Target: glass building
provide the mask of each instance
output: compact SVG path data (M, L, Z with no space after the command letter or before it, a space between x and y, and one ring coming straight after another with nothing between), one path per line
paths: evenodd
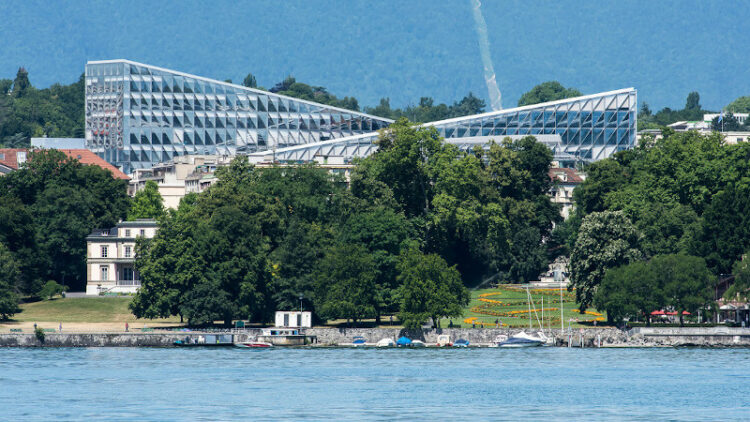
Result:
M549 147L560 165L572 167L578 162L591 162L611 156L615 152L635 147L636 140L637 93L634 88L620 90L515 108L427 123L421 126L434 126L446 141L457 145L463 149L470 149L477 145L485 145L492 139L499 141L506 137L515 138L532 135ZM342 157L346 160L369 155L378 148L374 143L378 136L377 132L344 138L275 150L272 158L278 161L298 162L333 156ZM268 152L257 152L255 156L269 156Z
M87 147L126 173L138 168L149 168L155 163L169 161L175 156L189 154L209 154L230 155L277 149L314 143L376 131L389 125L391 120L210 79L125 60L88 61L85 71L85 118Z

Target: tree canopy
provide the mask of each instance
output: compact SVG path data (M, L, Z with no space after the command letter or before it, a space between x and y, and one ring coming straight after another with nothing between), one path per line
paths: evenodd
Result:
M83 289L85 285L86 236L95 228L111 227L124 217L130 205L130 201L126 194L126 182L112 177L110 172L97 166L86 166L56 150L30 151L27 160L20 169L0 178L0 240L13 254L21 273L18 290L27 295L36 295L49 279L76 289Z
M557 81L549 81L537 85L521 96L518 102L519 107L569 98L582 96L583 94L578 90L574 88L566 88Z
M42 89L35 89L30 82L28 73L25 69L20 68L14 80L5 79L0 81L0 147L13 148L21 148L29 146L31 137L84 137L84 74L75 82L69 85L55 84L48 88Z
M127 218L128 220L133 221L137 219L157 219L163 217L165 211L162 198L159 192L157 183L152 180L146 181L145 188L136 193L133 199Z

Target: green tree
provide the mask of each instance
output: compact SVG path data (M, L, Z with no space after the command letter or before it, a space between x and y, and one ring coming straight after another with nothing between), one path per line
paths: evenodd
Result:
M556 81L549 81L537 85L528 92L524 93L520 98L518 102L519 107L569 98L582 96L581 92L574 88L566 88Z
M8 232L0 233L0 238L5 237L9 248L16 256L23 271L22 293L35 295L47 280L54 280L75 289L82 289L85 285L86 236L95 228L110 227L125 216L129 203L126 191L126 182L112 177L111 173L96 166L85 166L56 150L42 150L29 153L27 160L19 170L0 178L0 190L8 200L0 202L0 215L7 215L6 224L0 223Z
M376 298L375 292L376 286L375 280L376 266L372 257L363 246L354 244L338 244L329 250L317 266L315 272L315 289L314 302L319 314L323 319L337 319L342 318L351 319L355 325L363 319L375 316Z
M732 112L727 113L716 117L712 120L712 129L715 131L725 132L728 131L737 131L741 129L741 126L739 122Z
M439 328L440 319L446 317L457 317L462 315L463 307L469 303L469 293L463 285L458 271L455 266L451 267L439 256L435 254L426 255L415 248L411 248L402 253L399 265L399 279L402 283L399 294L400 298L400 310L399 317L405 327L409 329L418 329L427 319L431 318Z
M324 226L318 223L309 223L296 219L286 227L283 239L271 253L270 257L272 264L271 270L273 283L272 289L274 302L277 310L293 310L299 307L299 297L302 296L305 300L306 310L311 311L317 316L316 304L313 300L315 285L315 267L332 245L334 234L330 227Z
M713 299L713 288L715 284L715 278L709 270L704 259L698 257L681 254L672 254L670 255L661 255L653 258L650 263L658 277L662 278L663 289L667 304L678 313L681 325L684 325L684 312L696 313L700 309L706 307Z
M698 92L694 91L690 92L686 100L686 104L685 109L688 110L701 110L700 100L700 96Z
M129 306L135 316L139 318L164 318L176 315L194 317L185 306L186 300L186 293L194 287L205 283L207 263L200 254L199 248L192 236L195 225L189 210L185 213L173 213L161 221L159 229L153 239L139 238L136 247L136 269L140 272L141 286Z
M403 215L385 207L377 207L370 210L366 210L352 214L339 228L341 243L362 245L373 258L376 267L375 276L375 302L374 302L376 322L380 322L380 316L384 313L396 312L398 308L398 271L397 267L401 250L413 239L412 227Z
M650 326L650 313L656 310L663 309L667 302L664 293L664 287L662 281L662 275L658 273L652 264L646 261L636 261L629 264L607 270L601 284L595 293L593 303L597 309L606 311L608 319L611 323L621 322L624 318L645 318Z
M133 199L127 218L130 222L138 219L158 219L164 216L164 212L163 200L159 192L158 186L155 181L149 180L146 183L144 188L136 193Z
M583 220L570 260L571 282L569 289L576 288L576 301L580 304L579 310L584 311L591 305L597 289L601 283L607 270L641 259L642 255L639 249L641 235L622 211L604 211L587 215Z
M66 289L65 287L57 283L53 280L48 280L37 294L37 296L45 300L49 300L55 298L53 297L63 293Z
M726 110L733 113L750 113L750 96L741 96L736 99L726 106Z
M8 248L0 241L0 320L5 320L11 317L16 313L21 311L18 305L19 299L17 293L18 287L21 281L21 271L17 262L14 256Z
M716 194L704 214L698 238L693 248L697 254L704 257L716 274L729 273L733 265L750 246L750 178L743 178L740 182L727 185L724 189Z
M18 71L15 79L13 82L13 86L12 95L16 98L23 97L27 92L32 87L28 77L28 73L22 66Z
M750 300L750 262L747 258L747 254L743 254L741 259L735 262L732 269L732 273L734 276L734 282L724 294L724 298L731 300Z
M250 88L255 88L257 87L257 83L256 78L252 73L248 73L246 77L243 80L243 85Z

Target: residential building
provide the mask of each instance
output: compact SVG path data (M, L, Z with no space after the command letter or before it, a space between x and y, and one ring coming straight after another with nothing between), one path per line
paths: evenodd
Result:
M233 157L216 155L186 155L176 157L169 162L159 163L148 169L138 169L134 171L129 187L129 192L131 196L143 189L148 181L156 182L165 207L176 209L179 205L180 200L188 193L186 182L194 172L198 171L199 173L212 172L217 168L224 165L228 165ZM198 193L202 190L194 190Z
M585 179L585 174L574 169L568 168L551 168L549 171L549 176L553 183L550 193L552 203L562 204L561 214L565 220L568 218L574 207L573 194L574 189L582 183Z
M555 159L562 167L573 167L582 162L590 162L606 158L618 151L632 148L636 145L637 93L634 88L620 90L468 116L427 123L421 127L434 127L446 141L466 150L479 146L487 146L492 139L498 142L505 138L517 139L531 134L551 149ZM311 162L317 157L343 157L347 163L356 157L366 157L378 149L374 142L379 137L378 132L347 137L281 148L273 150L274 160L282 162ZM269 155L268 150L249 154L260 157Z
M158 228L156 221L151 219L141 219L134 221L124 221L119 223L111 229L95 229L87 238L87 280L86 295L98 295L106 293L135 293L141 284L140 276L134 265L136 240L140 237L151 238L155 235Z
M28 149L0 149L0 176L16 170L27 160Z
M151 168L155 163L172 161L176 156L192 154L234 155L323 141L363 133L374 132L389 125L391 120L229 83L126 60L88 61L85 72L85 135L88 147L126 173L142 168Z

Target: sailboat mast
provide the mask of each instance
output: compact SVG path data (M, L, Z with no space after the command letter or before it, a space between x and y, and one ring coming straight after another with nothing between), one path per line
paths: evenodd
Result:
M560 302L561 322L561 334L564 330L563 311L563 291L562 280L560 283Z
M527 291L528 309L529 327L530 331L532 327L531 316L531 299L529 287L527 287Z

